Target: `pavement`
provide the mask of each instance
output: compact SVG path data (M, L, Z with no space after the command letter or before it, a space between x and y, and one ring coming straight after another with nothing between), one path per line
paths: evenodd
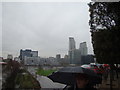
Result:
M108 73L108 77L107 80L103 79L102 82L102 84L98 85L97 89L98 87L98 90L110 90L110 75ZM119 78L116 77L116 73L115 76L115 78L114 78L112 86L113 90L120 90L120 71L119 74Z
M31 67L27 67L27 69L39 82L42 89L48 89L46 90L51 89L49 90L54 89L52 90L58 89L56 90L60 89L60 90L64 88L66 85L60 83L56 83L51 80L45 76L36 75L35 72L37 71L35 69L37 68L33 67L29 66Z
M55 88L59 88L60 89L64 88L66 85L58 83L56 83L51 80L45 76L43 76L37 75L37 79L39 82L41 86L41 88L46 89L50 88L48 89L54 89L55 90ZM57 89L57 90L58 90L59 89Z

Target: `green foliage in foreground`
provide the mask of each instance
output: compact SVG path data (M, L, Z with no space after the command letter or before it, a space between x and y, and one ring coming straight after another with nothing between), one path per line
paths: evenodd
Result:
M36 74L44 76L47 76L51 74L57 70L48 69L50 70L37 69L37 70Z
M33 76L26 72L21 72L23 73L18 73L16 78L15 81L16 85L18 85L20 89L21 88L30 88L28 89L36 88L40 88L40 86L38 82L37 82Z

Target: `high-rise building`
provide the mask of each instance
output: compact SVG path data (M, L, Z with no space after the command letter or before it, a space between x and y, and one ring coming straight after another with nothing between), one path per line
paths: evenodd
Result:
M81 62L81 56L80 51L81 50L77 49L76 50L75 41L73 37L69 37L69 53L68 51L69 55L68 54L69 58L70 64L80 64Z
M59 54L57 54L56 57L57 60L61 59L61 55Z
M68 52L70 64L73 64L74 60L73 62L74 56L73 58L74 54L73 56L74 52L75 48L76 50L75 41L73 37L69 37L69 52Z
M20 53L20 57L19 55L20 60L24 60L25 56L28 57L38 57L38 51L33 51L29 49L23 50L21 48Z
M95 63L94 56L92 55L84 55L82 56L81 57L81 64L86 64Z
M79 48L81 52L81 55L87 55L88 53L87 45L86 42L82 42L81 44L80 42L80 47Z
M75 49L74 52L74 64L81 64L81 53L79 49Z
M75 49L76 49L75 42L75 41L73 37L69 37L69 51L71 51Z
M69 51L69 56L70 64L81 64L81 54L79 49L76 49L72 51Z

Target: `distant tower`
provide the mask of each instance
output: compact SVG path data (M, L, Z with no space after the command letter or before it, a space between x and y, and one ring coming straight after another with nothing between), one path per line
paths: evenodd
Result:
M76 49L75 42L75 41L73 37L69 37L69 51L71 51Z
M81 44L80 42L80 47L79 48L81 52L81 55L87 55L88 53L87 45L86 42L82 42Z
M68 53L70 65L71 64L75 63L74 62L74 50L76 49L75 42L74 38L73 37L69 37L69 53L68 51L69 55Z
M57 60L61 59L61 55L59 54L57 54L56 57Z

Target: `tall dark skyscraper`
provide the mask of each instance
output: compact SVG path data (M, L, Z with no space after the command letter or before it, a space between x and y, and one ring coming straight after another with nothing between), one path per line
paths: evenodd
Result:
M76 49L75 42L75 41L73 37L69 37L69 51L71 51L75 49Z
M75 48L76 50L75 41L73 37L69 37L69 53L68 51L69 55L69 60L71 65L72 64L74 63L73 58L74 60L74 54L73 56L74 52Z

